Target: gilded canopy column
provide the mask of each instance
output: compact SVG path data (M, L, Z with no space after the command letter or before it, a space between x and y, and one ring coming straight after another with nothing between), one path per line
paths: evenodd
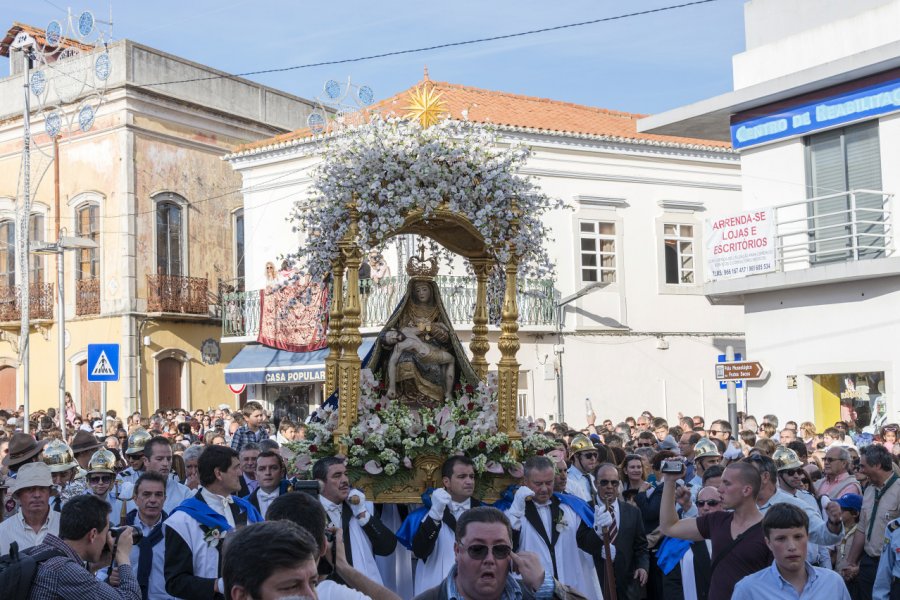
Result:
M505 265L506 286L500 324L501 332L498 345L501 355L501 359L498 366L498 430L508 433L511 439L521 438L516 426L517 413L516 415L519 368L516 355L520 347L518 335L517 278L518 258L514 254Z
M338 361L342 353L340 341L343 317L343 294L344 264L341 257L332 262L332 292L328 331L326 338L329 352L325 362L325 398L329 397L337 388L338 378Z
M473 317L473 336L469 346L473 356L471 363L476 373L481 380L486 379L489 367L486 356L490 346L487 334L488 327L487 286L488 275L492 262L491 258L479 258L470 260L475 275L477 284L475 309Z
M359 328L360 324L359 268L362 261L362 251L354 241L358 230L358 210L352 204L349 211L350 227L346 240L340 244L347 283L343 307L340 340L342 354L338 361L339 415L339 422L334 434L338 436L347 434L357 418L357 412L360 393L360 377L361 361L357 353L362 341Z

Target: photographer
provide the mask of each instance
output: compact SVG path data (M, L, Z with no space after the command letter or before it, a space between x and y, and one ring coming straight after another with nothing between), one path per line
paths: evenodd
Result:
M115 541L109 530L110 505L93 495L83 495L72 499L63 506L60 516L60 537L48 533L42 543L26 552L33 555L56 551L57 555L38 564L30 598L50 598L66 600L82 600L89 597L93 600L141 600L141 592L130 563L130 554L133 546L131 529L125 529ZM114 548L119 580L118 588L96 579L84 566L85 562L99 562L110 548Z

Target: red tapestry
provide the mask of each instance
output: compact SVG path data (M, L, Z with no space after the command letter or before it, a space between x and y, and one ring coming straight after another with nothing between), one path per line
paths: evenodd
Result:
M327 344L326 337L328 322L328 286L318 282L311 282L309 277L301 277L296 281L272 286L260 291L260 322L258 342L266 346L294 352L305 352L323 349Z

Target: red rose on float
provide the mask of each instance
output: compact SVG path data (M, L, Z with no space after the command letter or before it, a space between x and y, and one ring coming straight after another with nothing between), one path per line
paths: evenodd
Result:
M480 441L478 445L479 449L484 450L485 450L487 446L485 441Z
M467 410L471 411L472 410L475 408L475 404L473 402L469 402L466 406Z
M354 441L354 445L360 446L363 445L363 440L360 438L355 438Z
M310 453L314 453L318 452L318 448L317 445L313 444L309 446L308 449Z
M433 434L436 432L436 428L433 425L429 424L426 429L428 434Z
M471 394L473 393L475 389L471 384L467 384L465 387L465 390L467 394Z
M501 453L507 453L509 449L508 445L504 444L498 448Z
M466 418L462 418L460 419L459 420L459 425L467 425L468 421L468 419Z

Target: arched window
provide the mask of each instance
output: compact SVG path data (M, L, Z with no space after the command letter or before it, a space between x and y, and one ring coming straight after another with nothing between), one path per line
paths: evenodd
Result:
M100 241L99 228L99 205L86 202L76 207L76 236L92 240L99 245ZM77 256L76 281L95 279L99 277L99 261L100 251L98 246L97 248L84 248L77 250Z
M175 276L185 276L184 259L184 241L185 229L183 204L178 202L173 194L166 194L158 200L156 211L156 236L157 274Z
M0 286L11 290L15 285L15 222L11 219L0 221Z

